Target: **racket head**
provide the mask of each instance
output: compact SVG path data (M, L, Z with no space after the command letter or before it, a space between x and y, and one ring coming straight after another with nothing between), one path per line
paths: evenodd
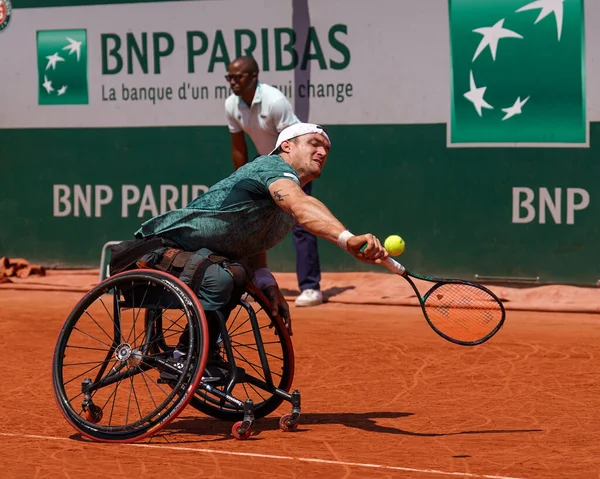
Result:
M506 316L504 307L498 297L488 289L479 284L460 280L441 280L428 290L421 300L421 305L425 318L433 330L443 338L458 345L473 346L484 343L496 334L502 326Z

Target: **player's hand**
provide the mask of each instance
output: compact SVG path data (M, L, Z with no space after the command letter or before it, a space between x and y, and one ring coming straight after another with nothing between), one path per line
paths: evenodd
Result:
M282 293L277 285L272 285L264 289L263 292L270 303L272 308L271 313L274 316L278 314L280 315L289 334L291 337L293 335L289 307Z
M356 258L366 263L375 264L379 264L389 256L388 253L378 239L373 234L364 234L362 235L356 235L348 239L347 244L348 251Z

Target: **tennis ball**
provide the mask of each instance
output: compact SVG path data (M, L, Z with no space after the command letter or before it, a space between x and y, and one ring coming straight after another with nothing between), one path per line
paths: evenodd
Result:
M386 238L384 243L384 247L391 256L397 256L403 253L405 246L405 242L400 236L396 235L391 235Z

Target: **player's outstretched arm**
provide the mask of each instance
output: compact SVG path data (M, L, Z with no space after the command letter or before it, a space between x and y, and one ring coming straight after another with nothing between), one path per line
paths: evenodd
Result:
M376 237L371 234L357 235L351 235L343 225L322 202L312 196L306 195L302 189L293 181L285 179L280 179L272 183L269 188L272 197L279 206L294 217L299 225L314 235L339 245L345 249L358 259L368 263L378 263L389 255ZM361 247L366 243L367 247L361 252Z

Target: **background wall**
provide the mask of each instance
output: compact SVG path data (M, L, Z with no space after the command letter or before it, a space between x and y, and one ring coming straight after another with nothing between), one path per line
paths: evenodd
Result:
M18 256L49 265L97 266L103 242L130 237L144 218L186 202L231 171L229 137L223 114L226 63L249 48L261 67L260 80L279 86L289 96L301 118L326 125L334 144L326 170L313 190L353 232L371 231L383 238L397 232L408 242L403 261L412 270L441 275L539 278L540 282L595 284L598 279L598 139L600 135L600 99L598 53L600 9L598 2L565 0L561 31L553 13L535 23L541 10L518 10L529 2L513 0L494 10L474 10L467 0L286 1L221 0L90 5L44 1L14 4L9 24L0 34L0 192L0 255ZM323 270L374 269L357 262L330 243L319 242ZM494 59L488 45L472 60L484 35L473 30L494 25L503 18L502 26L523 37L500 38ZM294 252L290 238L270 253L271 266L278 270L294 271ZM464 94L484 87L481 115ZM68 48L67 37L83 41L79 56ZM53 68L47 59L50 50L65 58ZM521 112L507 115L517 96L522 101ZM153 99L131 100L143 90ZM55 90L48 92L43 85L49 80ZM65 83L68 87L62 96L56 93Z

